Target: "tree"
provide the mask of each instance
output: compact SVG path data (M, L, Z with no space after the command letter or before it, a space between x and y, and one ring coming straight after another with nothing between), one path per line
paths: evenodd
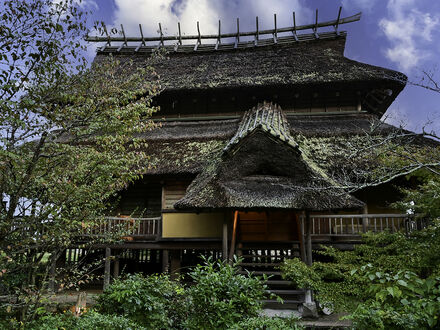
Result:
M152 98L160 92L159 82L152 68L126 70L133 73L120 78L118 62L112 59L87 70L82 40L86 32L84 14L77 0L53 1L49 0L11 1L0 3L0 48L5 51L0 54L0 192L2 200L0 204L0 291L11 298L1 306L13 314L19 308L23 321L35 318L43 293L47 286L51 264L87 227L92 227L109 211L109 199L120 189L141 175L141 170L147 160L142 143L137 134L155 126L148 118L157 109L151 105ZM68 287L83 277L85 273L76 269L64 285Z

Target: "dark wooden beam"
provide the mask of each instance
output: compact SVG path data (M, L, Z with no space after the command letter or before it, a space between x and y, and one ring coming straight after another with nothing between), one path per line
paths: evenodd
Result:
M305 215L305 231L306 251L306 257L307 265L311 266L313 261L312 258L312 239L311 241L312 225L311 221L310 212L306 210Z
M301 259L305 264L306 260L306 251L304 241L304 224L305 218L304 213L300 216L299 216L295 214L296 219L298 236L299 240L300 252Z
M235 253L236 237L237 233L238 217L238 211L235 211L234 214L233 226L231 244L230 249L229 260L233 260L234 255Z
M111 259L110 261L111 255L111 250L108 246L106 249L105 247L105 256L104 275L104 280L103 289L105 290L109 287L110 281L110 271Z
M228 224L226 215L224 215L223 219L223 223L222 242L222 257L223 261L226 261L228 257Z

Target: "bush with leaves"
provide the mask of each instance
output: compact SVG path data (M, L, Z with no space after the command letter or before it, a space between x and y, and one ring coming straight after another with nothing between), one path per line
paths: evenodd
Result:
M99 296L96 308L100 313L114 315L121 315L141 325L154 329L170 328L177 327L182 321L185 304L185 291L178 281L172 281L167 275L156 275L144 276L140 274L128 275L124 278L116 279L103 294Z
M99 227L113 205L109 202L122 189L140 177L148 158L145 151L145 142L139 134L156 126L148 117L158 109L150 102L161 90L158 78L150 65L140 69L132 68L132 63L122 65L111 58L87 69L83 39L87 32L84 7L80 0L5 0L0 2L0 129L0 250L0 295L8 296L8 304L0 303L0 308L8 308L25 322L33 320L37 315L37 310L43 305L44 295L49 286L49 278L56 274L58 288L70 288L83 282L91 272L91 265L80 262L66 264L53 270L49 261L55 261L85 233ZM103 237L94 236L82 249L101 243ZM119 74L124 70L131 74Z
M292 317L288 318L284 318L263 316L257 317L252 317L239 322L235 324L230 327L231 330L240 330L244 329L261 330L297 330L304 329L304 327L298 324L298 318Z
M197 266L188 274L194 283L187 290L187 294L189 298L189 314L184 326L191 329L224 329L250 317L256 317L262 306L262 301L266 296L267 285L265 284L266 278L253 277L251 274L247 275L238 274L239 260L237 260L231 265L225 262L217 261L206 259L203 265Z
M341 311L353 311L359 302L369 299L370 293L366 290L370 284L370 280L359 272L355 271L366 265L371 265L375 271L392 274L401 271L409 271L414 273L422 279L431 276L440 274L440 256L437 251L440 244L440 226L437 222L427 229L414 233L409 237L401 233L381 233L377 234L369 233L363 236L362 240L363 244L356 245L353 251L342 251L329 247L325 247L315 252L327 258L329 262L314 262L310 268L297 259L287 260L281 267L284 277L292 281L300 287L309 288L315 290L317 298L323 304Z
M129 319L116 315L104 315L94 311L90 311L78 317L76 317L69 313L45 315L37 320L29 323L25 325L24 329L29 330L44 330L63 329L76 330L93 329L102 330L106 329L119 330L143 330L143 327Z
M408 271L399 271L393 274L376 271L373 266L369 264L361 268L358 272L365 278L369 279L369 286L365 288L369 299L359 305L350 317L353 321L355 328L364 329L429 329L439 327L440 307L440 277L433 276L426 279L422 279L415 273Z

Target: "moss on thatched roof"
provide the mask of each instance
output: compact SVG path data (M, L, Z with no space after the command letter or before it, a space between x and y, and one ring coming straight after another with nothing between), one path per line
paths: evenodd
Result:
M346 193L333 181L311 160L302 156L301 151L291 135L285 116L278 107L270 104L264 104L258 106L245 114L238 128L237 132L224 149L209 161L203 170L196 178L188 189L185 197L175 204L175 208L186 209L255 209L268 208L310 210L321 211L339 209L350 209L363 207L363 203Z
M302 156L308 159L330 176L338 176L343 175L342 171L357 168L365 171L372 170L377 167L378 159L366 156L348 159L349 150L360 150L369 143L371 126L376 127L376 134L383 135L393 134L400 129L385 123L381 123L375 116L363 113L347 114L341 113L341 115L301 115L287 116L291 136L298 145L302 152ZM163 122L161 127L147 132L143 136L148 144L146 152L151 157L146 165L145 174L156 174L171 175L184 173L197 174L201 172L207 163L215 157L219 156L236 133L239 127L239 119L228 119L224 120ZM415 153L420 153L426 148L426 153L439 148L435 141L427 139L417 139L411 142Z
M159 75L165 91L210 90L229 88L250 88L260 86L299 86L332 84L341 84L348 87L362 88L366 84L372 88L378 88L391 91L391 96L386 94L384 104L390 104L406 84L406 76L398 72L350 60L343 55L346 39L343 34L330 39L288 44L279 44L255 48L216 52L194 53L171 53L167 55L166 59L153 65ZM126 54L117 52L112 54L123 64L133 60L135 65L129 67L143 67L151 64L149 58L150 54ZM108 53L97 53L95 64L106 58Z

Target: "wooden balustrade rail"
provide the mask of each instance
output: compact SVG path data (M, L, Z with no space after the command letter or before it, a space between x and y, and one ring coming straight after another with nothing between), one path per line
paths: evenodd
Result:
M381 232L386 231L393 232L404 231L408 233L414 230L425 228L427 225L427 219L416 219L415 215L403 214L346 214L344 215L311 215L312 227L312 235L317 236L323 235L327 236L358 235L368 232Z
M136 237L141 237L156 236L159 234L159 230L161 219L161 217L147 218L118 217L117 217L105 217L102 221L98 222L95 226L88 228L84 228L82 235L87 236L102 235L110 233L121 232L123 236Z

